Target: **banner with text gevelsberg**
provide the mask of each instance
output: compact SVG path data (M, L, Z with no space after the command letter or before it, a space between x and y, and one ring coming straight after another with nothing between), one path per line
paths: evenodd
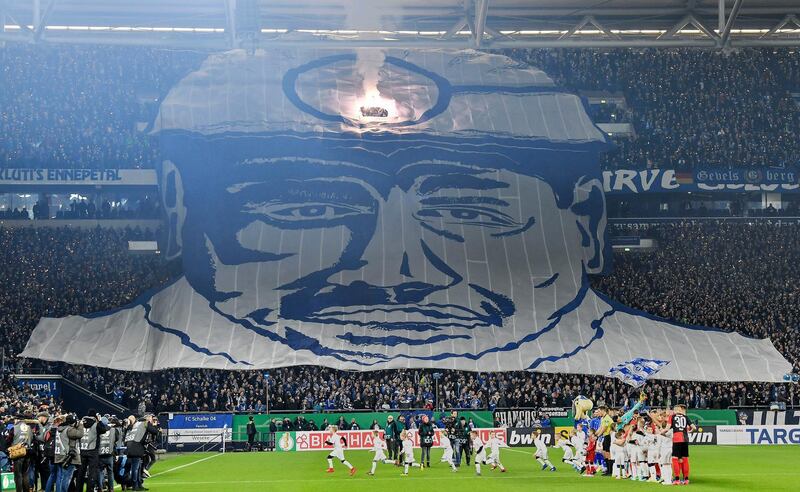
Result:
M642 170L620 169L603 171L603 184L606 194L634 194L676 192L727 192L756 191L797 193L800 189L800 172L794 169L774 168L718 168L700 168L692 171L679 171L671 169L650 169Z

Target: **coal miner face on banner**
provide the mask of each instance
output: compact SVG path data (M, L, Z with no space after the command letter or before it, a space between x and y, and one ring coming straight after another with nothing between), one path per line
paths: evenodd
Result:
M479 352L517 344L532 324L550 330L553 319L576 309L588 287L585 273L600 271L603 263L603 198L596 178L567 170L559 149L508 149L508 143L485 141L475 150L457 141L405 134L399 141L363 135L349 138L241 137L234 139L187 139L178 145L198 148L217 165L209 170L191 161L170 170L180 186L185 217L180 225L186 277L219 313L239 323L293 330L304 343L315 342L333 352L345 345L383 353L387 347L427 345L425 357L447 358L455 340L473 340ZM583 154L577 154L571 168L587 170ZM567 261L553 260L549 255L567 251Z
M389 357L441 359L464 356L460 341L479 354L517 349L524 338L555 329L559 319L579 306L588 289L586 274L603 269L605 215L596 156L603 142L590 125L583 141L555 142L541 138L521 138L532 123L507 121L505 130L497 132L492 118L470 114L469 104L512 106L541 97L551 107L555 97L572 97L536 83L536 74L510 87L453 82L407 58L387 57L380 74L379 95L366 104L384 104L386 117L363 117L356 57L341 54L296 64L287 70L281 82L281 110L290 105L292 120L312 119L295 131L262 132L245 127L233 132L213 135L176 131L164 139L168 162L164 167L165 203L174 205L174 247L182 246L186 278L219 314L236 323L276 331L292 347L315 345L320 352L352 360L366 353ZM491 57L496 78L521 69L506 58ZM447 58L448 71L473 60L473 55ZM314 124L338 126L339 132L314 131ZM568 352L583 341L577 339L565 346ZM584 110L570 105L570 118ZM548 118L530 115L546 127ZM402 353L410 346L423 354ZM447 119L445 132L435 125Z

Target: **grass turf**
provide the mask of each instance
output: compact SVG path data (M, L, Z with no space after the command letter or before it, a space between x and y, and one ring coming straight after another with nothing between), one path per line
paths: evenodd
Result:
M345 467L335 460L335 474L325 474L326 462L324 452L267 453L219 453L168 455L151 468L152 477L144 485L154 492L190 491L194 492L217 491L245 492L271 490L298 491L352 492L431 491L439 492L458 491L527 491L537 487L549 490L632 490L662 489L662 485L601 477L587 478L578 476L570 466L560 463L561 451L552 448L549 455L558 468L556 472L542 471L531 455L532 448L501 449L501 458L508 471L502 474L483 466L483 477L475 476L474 466L462 467L458 473L451 472L448 466L437 462L429 469L412 468L408 477L401 477L401 468L379 463L375 477L367 476L371 463L371 453L364 451L346 451L346 458L357 467L357 475L350 477ZM691 450L691 490L797 490L800 482L800 446L693 446ZM441 457L441 450L434 449L432 455L436 461Z

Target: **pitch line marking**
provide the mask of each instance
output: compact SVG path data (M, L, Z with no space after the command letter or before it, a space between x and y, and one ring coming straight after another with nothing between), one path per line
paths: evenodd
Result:
M188 467L201 462L206 461L211 459L222 455L223 453L216 454L199 459L186 464L181 465L156 473L151 475L150 478L156 477L170 472Z

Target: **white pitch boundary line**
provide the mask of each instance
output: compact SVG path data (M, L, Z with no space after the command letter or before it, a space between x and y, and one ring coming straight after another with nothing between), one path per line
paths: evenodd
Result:
M212 459L222 455L224 453L220 453L202 458L189 463L174 467L151 475L150 478L153 478L170 472L188 467L194 465L198 463Z
M223 454L221 453L202 458L186 464L182 465L169 469L163 471L152 475L148 478L151 478L171 472L180 469L196 464L200 462L205 461ZM121 484L115 483L114 490L121 489Z

